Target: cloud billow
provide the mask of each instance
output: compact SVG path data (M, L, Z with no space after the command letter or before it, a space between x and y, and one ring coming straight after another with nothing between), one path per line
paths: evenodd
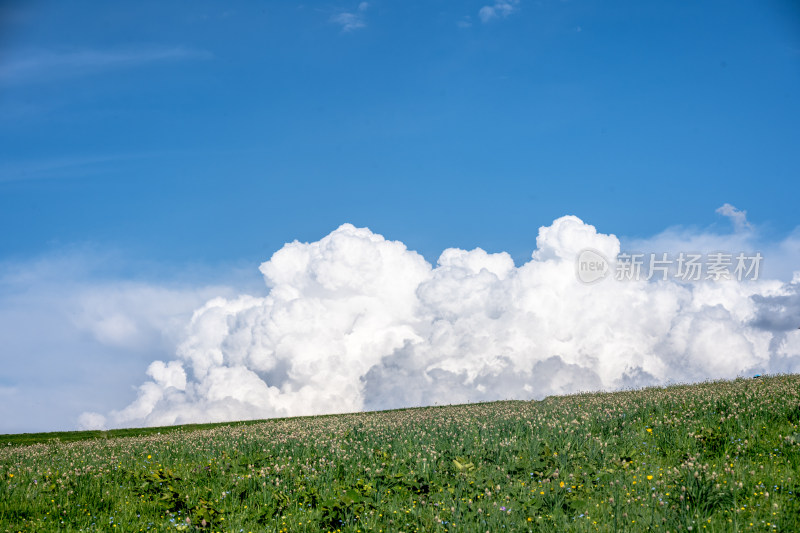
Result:
M579 283L575 274L575 256L587 247L613 258L621 249L616 236L602 234L576 217L567 215L540 229L531 261L517 267L507 253L445 249L435 267L400 242L387 240L367 229L345 224L315 243L288 243L260 267L269 290L267 295L212 299L195 312L174 361L152 363L135 402L104 417L85 412L81 421L84 427L158 425L304 415L512 398L528 399L587 390L614 389L778 371L800 371L800 341L782 329L787 320L779 309L795 308L800 278L788 283L774 280L682 283L672 281Z

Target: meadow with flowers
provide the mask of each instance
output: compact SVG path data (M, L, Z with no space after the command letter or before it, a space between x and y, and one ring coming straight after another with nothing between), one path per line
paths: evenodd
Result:
M211 427L182 427L84 435L84 439L40 437L1 436L0 445L0 531L129 532L143 531L318 532L678 531L800 531L800 375L777 376L610 393L577 394L534 402L512 401L218 425Z

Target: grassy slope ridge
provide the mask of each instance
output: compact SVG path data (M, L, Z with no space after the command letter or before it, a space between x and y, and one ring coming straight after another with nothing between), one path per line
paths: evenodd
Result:
M780 376L625 392L551 397L541 402L505 402L229 424L109 432L3 436L0 448L0 531L500 531L800 531L800 375ZM37 441L27 446L7 444Z

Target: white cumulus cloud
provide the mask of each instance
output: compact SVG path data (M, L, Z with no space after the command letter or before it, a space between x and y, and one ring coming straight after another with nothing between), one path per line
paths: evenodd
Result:
M368 229L345 224L315 243L289 242L260 267L268 289L264 294L212 299L195 311L173 361L153 361L136 400L123 409L103 415L87 414L82 422L103 426L156 425L302 415L511 398L528 399L587 390L611 389L770 372L800 371L798 332L788 329L800 307L800 275L791 281L774 280L680 283L675 281L625 282L609 279L589 286L576 280L575 257L587 247L613 258L620 252L620 241L569 215L540 229L531 260L517 267L507 253L454 249L444 250L435 266L400 242L388 240ZM125 338L126 328L113 322L98 325L100 334Z

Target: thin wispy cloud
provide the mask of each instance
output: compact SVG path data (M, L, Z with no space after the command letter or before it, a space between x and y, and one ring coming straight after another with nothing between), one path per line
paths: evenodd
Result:
M104 156L66 157L32 162L28 161L0 164L0 183L6 182L67 177L75 175L84 175L91 172L95 169L105 169L104 164L116 161L124 158L124 156L112 155L102 155Z
M504 18L508 16L516 10L520 0L498 0L492 5L483 6L479 11L479 17L483 23L487 23L496 18Z
M208 59L213 56L210 52L179 46L171 47L154 47L107 50L87 49L63 51L43 50L27 51L0 63L0 84L11 84L51 80L49 79L85 75L111 68L123 68L139 66L158 62L187 60Z
M726 203L717 209L716 208L716 213L729 218L733 224L737 232L745 231L752 228L746 217L747 212L739 209L728 203Z
M369 6L368 2L361 2L355 12L341 12L331 17L331 22L340 25L343 32L347 32L366 27L365 17L365 13Z
M142 152L144 153L84 155L70 156L51 158L34 161L14 161L0 163L0 183L18 181L25 181L43 179L59 179L80 176L94 175L100 173L107 174L113 170L120 162L124 162L163 155L164 152Z

